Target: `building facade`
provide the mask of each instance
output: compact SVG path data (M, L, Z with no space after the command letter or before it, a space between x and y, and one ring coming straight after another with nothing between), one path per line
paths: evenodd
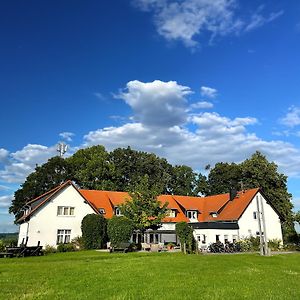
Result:
M162 203L168 203L168 214L163 220L161 228L147 231L144 238L147 243L178 243L175 231L176 223L184 221L189 223L194 231L194 235L199 247L206 247L211 243L218 241L224 242L231 242L251 236L258 236L261 231L267 240L277 239L282 241L281 220L278 213L258 188L244 191L205 197L198 197L167 195L159 195L158 200ZM20 225L18 244L23 244L26 240L28 246L35 246L39 241L43 248L47 245L56 246L61 243L67 243L81 235L81 221L88 214L101 214L108 219L115 215L122 215L119 206L126 201L131 201L128 193L122 192L83 190L77 189L73 182L69 181L27 203L23 208L24 215L17 221ZM142 239L136 232L131 238L135 243Z

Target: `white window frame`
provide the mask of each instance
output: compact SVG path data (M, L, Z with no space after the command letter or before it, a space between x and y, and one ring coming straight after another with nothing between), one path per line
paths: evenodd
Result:
M57 216L61 217L64 216L62 217L71 216L75 216L75 207L71 206L58 206L57 209Z
M176 210L174 209L169 209L167 215L167 217L174 218L176 217Z
M106 213L104 208L99 208L98 210L100 214L105 214Z
M58 229L57 232L57 245L62 244L70 243L71 241L71 229Z
M116 216L122 216L122 215L121 211L119 207L115 207L114 211Z
M198 215L196 210L187 210L186 213L186 217L189 219L196 220L198 216Z

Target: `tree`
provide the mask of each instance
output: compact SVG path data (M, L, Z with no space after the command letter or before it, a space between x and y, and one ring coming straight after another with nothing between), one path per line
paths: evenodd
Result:
M108 225L107 230L109 239L113 246L119 244L123 242L128 242L130 239L133 232L134 227L132 221L123 216L114 216L109 220L108 221Z
M74 180L80 187L85 189L104 190L116 190L116 185L114 181L115 165L109 161L109 154L103 146L98 145L83 149L78 150L77 152L67 159L69 164L72 166L73 176Z
M170 186L170 190L172 194L179 195L189 195L193 196L197 194L197 188L198 184L197 179L197 174L190 167L182 165L177 165L173 167L171 181Z
M295 234L292 209L291 196L287 189L287 176L278 172L278 166L273 162L269 162L264 155L259 152L255 152L250 158L239 164L217 163L214 168L210 171L208 178L209 194L227 193L231 187L235 188L239 190L242 184L244 189L248 189L260 187L271 203L284 219L283 226L284 241L288 241L289 237Z
M208 194L210 195L214 195L229 192L230 188L234 188L238 189L239 185L239 181L241 180L241 170L240 166L234 163L228 164L230 163L225 163L222 162L218 163L211 169L209 174L207 184L208 182Z
M193 229L185 222L180 222L176 224L176 233L179 238L181 246L181 250L186 254L188 249L189 254L190 253L192 253L195 249L195 242L193 234Z
M14 199L9 209L9 212L14 214L16 221L20 216L20 209L29 201L37 197L59 185L69 179L72 179L71 169L70 166L66 160L57 156L49 159L46 163L41 166L36 167L34 172L27 176L26 180L21 186L14 194Z
M116 183L117 190L124 191L129 191L134 189L137 181L138 183L143 178L146 174L148 177L148 182L150 187L155 186L159 186L162 192L166 193L168 189L168 185L171 178L172 166L168 163L166 159L160 158L154 154L140 151L133 150L129 147L125 148L118 148L113 151L109 154L109 159L111 163L115 166L114 179ZM161 178L158 182L157 178Z
M295 214L294 218L296 222L300 225L300 211L299 211L296 213Z
M83 218L81 226L82 232L82 237L85 250L86 249L95 249L104 248L108 240L107 235L107 220L101 215L92 214L88 214Z
M153 229L157 229L161 224L162 220L165 216L167 211L167 203L163 204L157 200L157 196L161 193L158 189L154 187L150 187L149 182L148 176L144 176L141 181L137 184L135 190L129 193L131 198L126 200L126 202L120 206L121 211L126 218L130 219L133 223L135 229L140 231L143 235L146 230L150 228Z
M251 157L240 164L242 172L242 180L245 187L248 188L260 187L271 203L281 215L284 219L283 226L284 241L288 241L290 236L295 234L292 209L293 207L291 200L292 196L287 189L287 176L278 172L278 166L273 162L269 162L264 155L259 152L255 152Z

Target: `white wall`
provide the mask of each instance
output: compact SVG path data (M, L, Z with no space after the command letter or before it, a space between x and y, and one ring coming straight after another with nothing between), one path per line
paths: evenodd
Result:
M278 239L282 241L282 233L280 220L277 214L274 210L266 201L262 195L259 192L257 195L251 202L242 216L238 222L240 228L239 233L240 238L244 238L251 235L256 237L256 234L259 230L258 219L254 219L253 212L258 211L257 206L256 197L261 197L264 209L266 228L266 234L268 240L274 239ZM262 223L262 231L264 231L263 227Z
M228 236L228 240L229 242L233 242L234 237L237 241L238 239L238 230L236 229L194 229L194 236L197 242L198 242L198 237L199 235L201 240L198 244L199 247L201 245L206 246L216 242L216 235L220 235L219 240L223 243L225 243L225 238L226 234ZM205 241L207 242L203 243L203 235L207 236L206 237Z
M95 213L89 204L85 203L82 197L71 184L61 191L39 210L31 216L28 227L28 246L36 246L39 240L43 248L46 245L56 246L57 236L57 229L71 229L71 239L82 235L81 230L81 220L88 214ZM74 216L57 216L57 206L68 206L75 207ZM19 238L19 244L26 235L26 223L20 225Z

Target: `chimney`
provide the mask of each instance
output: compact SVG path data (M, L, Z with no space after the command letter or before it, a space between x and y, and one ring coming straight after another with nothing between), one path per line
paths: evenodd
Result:
M234 188L230 188L230 201L233 201L237 194L237 190Z

